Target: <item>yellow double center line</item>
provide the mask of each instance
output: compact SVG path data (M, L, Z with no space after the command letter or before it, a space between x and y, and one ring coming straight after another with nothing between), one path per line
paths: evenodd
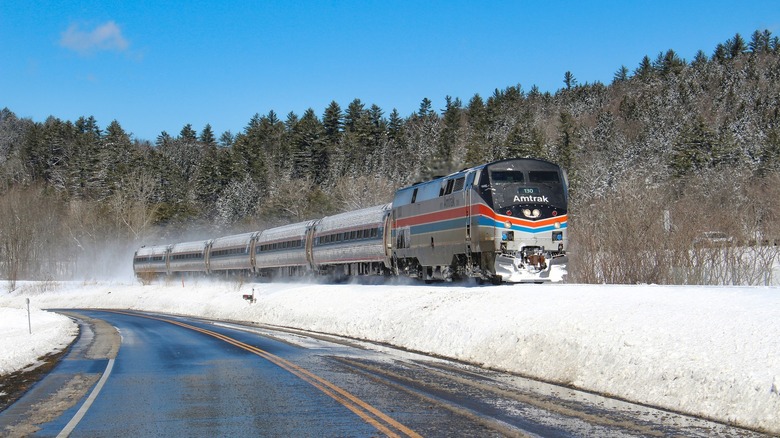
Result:
M114 312L134 316L138 316L170 323L181 327L199 332L213 337L255 354L273 363L309 383L347 408L359 416L365 421L389 437L399 437L403 435L410 437L422 437L420 435L349 392L327 380L308 371L287 360L256 347L222 334L173 320L134 313L116 311Z

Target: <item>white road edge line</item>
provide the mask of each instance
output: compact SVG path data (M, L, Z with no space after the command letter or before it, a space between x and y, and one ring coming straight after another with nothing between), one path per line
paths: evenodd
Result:
M57 436L57 438L64 438L68 437L78 424L91 406L107 380L112 370L115 359L109 359L108 364L101 378L85 402L66 426Z

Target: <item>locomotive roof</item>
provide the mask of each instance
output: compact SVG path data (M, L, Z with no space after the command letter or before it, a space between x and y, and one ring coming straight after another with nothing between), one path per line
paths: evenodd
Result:
M500 160L477 167L481 168L484 167L504 167L508 169L513 169L515 164L520 164L520 168L527 170L540 166L550 168L550 167L559 168L557 164L545 160L532 158L525 158L521 159L510 159Z
M431 182L452 177L456 175L465 173L469 171L481 169L487 167L493 167L505 163L507 164L511 162L527 162L542 163L549 166L560 167L556 164L546 160L534 158L509 158L479 165L473 167L465 168L447 175L437 175L430 179L422 181L418 181L409 186L398 189L402 190L407 188L414 187Z

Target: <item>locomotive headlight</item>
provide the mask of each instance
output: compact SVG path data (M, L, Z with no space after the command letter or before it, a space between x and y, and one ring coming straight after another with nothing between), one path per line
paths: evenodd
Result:
M560 222L556 222L554 225L554 226L556 229L560 229L561 227L561 226Z
M504 227L508 229L511 228L511 223L508 221L504 223Z
M525 217L533 219L540 217L541 213L540 210L536 209L533 210L529 209L523 209L522 212Z

